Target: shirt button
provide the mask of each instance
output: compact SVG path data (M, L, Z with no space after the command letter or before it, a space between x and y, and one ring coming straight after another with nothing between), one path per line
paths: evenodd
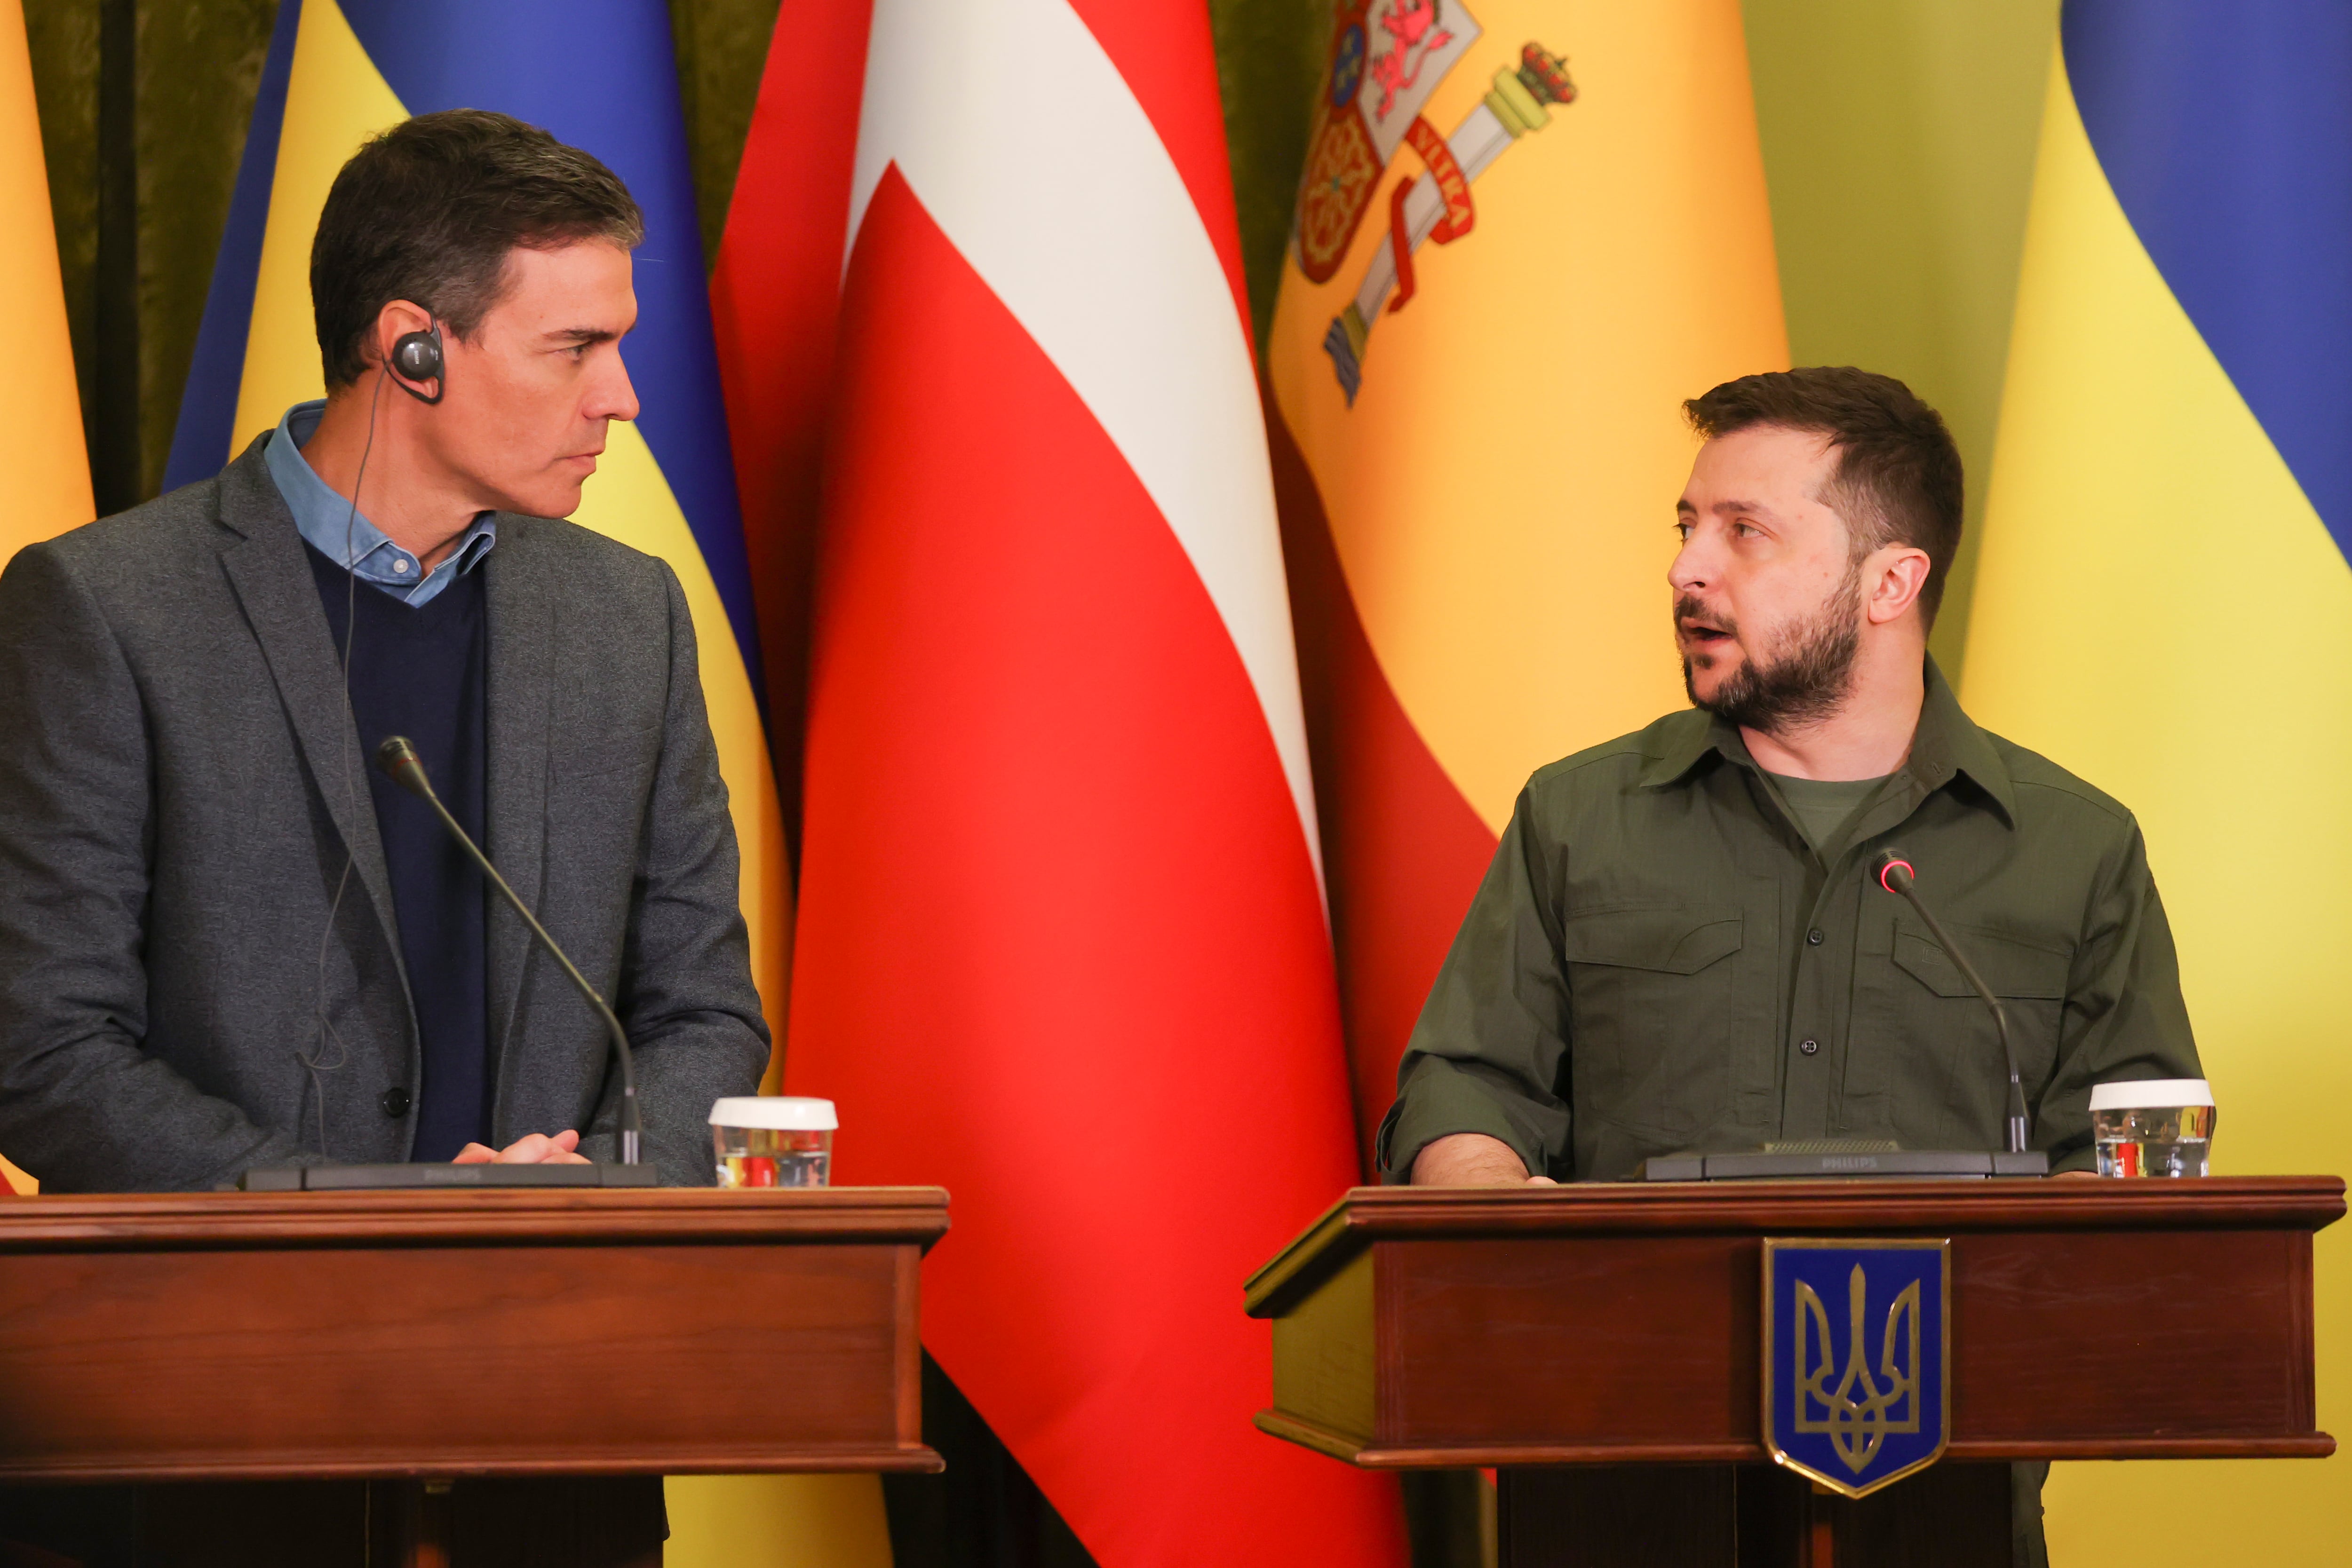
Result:
M1819 928L1813 928L1808 932L1807 938L1809 945L1819 946L1824 941L1824 933Z
M1815 1055L1820 1048L1817 1040L1810 1038L1802 1040L1800 1044L1799 1048L1801 1053L1808 1056Z
M411 570L411 562L404 559L396 559L394 563L394 570L400 574L407 574Z
M384 1090L378 1100L383 1113L388 1118L398 1119L405 1115L409 1110L412 1103L410 1092L405 1087L394 1086Z

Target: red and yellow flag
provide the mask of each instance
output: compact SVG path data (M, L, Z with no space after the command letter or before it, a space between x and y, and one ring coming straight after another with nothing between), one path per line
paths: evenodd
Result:
M1772 240L1738 0L1341 0L1265 363L1276 405L1271 421L1360 1127L1368 1133L1388 1103L1404 1040L1524 780L1537 766L1644 724L1685 701L1666 627L1673 509L1694 451L1678 404L1725 379L1787 363Z

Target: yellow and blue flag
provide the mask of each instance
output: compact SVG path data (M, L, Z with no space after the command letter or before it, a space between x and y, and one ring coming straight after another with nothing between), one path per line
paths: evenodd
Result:
M13 370L0 381L0 568L20 549L89 520L94 507L21 0L0 0L0 298L10 301ZM33 1179L0 1158L0 1182L17 1191L36 1190Z
M0 0L0 298L9 301L11 369L0 381L0 567L19 549L91 519L92 494L21 0Z
M753 607L718 377L667 6L652 0L283 0L273 36L167 467L166 487L208 476L293 404L324 391L307 278L310 242L332 178L364 140L415 113L467 106L509 112L595 154L623 178L644 210L647 235L635 259L640 321L623 350L644 407L638 422L612 427L608 449L573 520L667 559L681 579L694 616L709 706L743 854L743 901L761 994L781 1039L789 935L784 847L760 706Z
M2352 1170L2352 1053L2344 1050L2347 954L2352 954L2352 697L2345 653L2352 630L2352 444L2343 389L2352 338L2352 8L2333 0L2065 0L2044 122L1965 664L1964 697L1978 719L2076 770L2137 812L2178 939L2187 998L2219 1104L2217 1174ZM2052 1556L2099 1556L2116 1519L2154 1522L2178 1554L2272 1563L2344 1562L2352 1552L2352 1459L2062 1467L2049 1490ZM2316 1238L2319 1427L2352 1422L2352 1228L2339 1224Z
M639 321L623 350L644 410L635 424L613 424L605 454L573 520L667 560L680 578L695 622L706 697L742 853L741 896L761 994L782 1045L791 931L786 853L759 692L756 623L714 349L667 6L659 0L281 0L167 468L167 487L210 476L293 403L324 392L307 276L311 238L333 177L365 139L415 114L466 106L510 113L596 155L625 181L645 213L646 240L635 256ZM887 1564L878 1490L870 1478L710 1479L673 1484L673 1562L782 1563L821 1550L829 1561Z

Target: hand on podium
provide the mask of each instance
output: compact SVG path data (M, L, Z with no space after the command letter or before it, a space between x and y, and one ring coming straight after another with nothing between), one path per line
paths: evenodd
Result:
M478 1143L468 1143L450 1162L454 1164L587 1164L592 1163L575 1152L580 1139L577 1131L568 1129L551 1136L537 1134L530 1134L500 1151Z
M1502 1186L1556 1185L1549 1176L1529 1176L1519 1155L1502 1141L1483 1134L1461 1133L1437 1138L1423 1148L1415 1158L1411 1177L1412 1185L1447 1186Z

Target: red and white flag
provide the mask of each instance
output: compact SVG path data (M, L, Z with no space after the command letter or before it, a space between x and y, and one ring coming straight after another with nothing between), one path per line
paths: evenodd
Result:
M1103 1566L1403 1562L1394 1485L1258 1434L1249 1418L1270 1396L1267 1328L1241 1315L1242 1281L1357 1176L1287 598L1253 365L1209 27L1199 0L873 0L869 32L795 6L777 36L715 286L754 552L779 614L792 614L795 517L814 497L801 896L786 1082L841 1103L840 1180L943 1183L953 1192L955 1228L925 1268L925 1342ZM839 120L855 102L858 133L845 168ZM862 93L842 85L863 42Z

